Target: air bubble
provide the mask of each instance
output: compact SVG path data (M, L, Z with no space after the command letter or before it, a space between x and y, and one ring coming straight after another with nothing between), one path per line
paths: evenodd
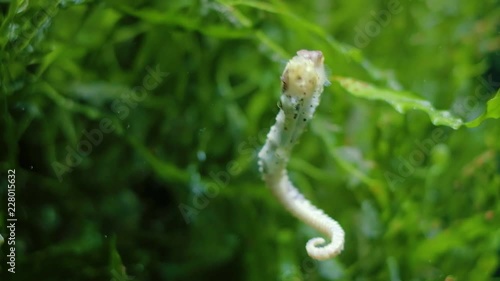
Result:
M202 162L206 160L206 153L204 151L200 150L197 153L197 157L200 162Z

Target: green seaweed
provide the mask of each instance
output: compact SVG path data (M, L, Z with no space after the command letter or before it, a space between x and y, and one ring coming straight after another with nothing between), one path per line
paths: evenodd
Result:
M392 280L457 280L500 281L500 160L498 23L499 5L494 1L336 1L126 0L0 0L0 233L5 241L0 247L0 280L281 280ZM290 178L311 202L338 220L346 232L345 249L336 259L320 262L310 259L303 247L308 239L319 234L290 216L273 197L258 173L256 153L260 150L277 113L284 64L300 49L322 50L331 84L326 88L308 130L295 148L289 167ZM15 236L16 274L9 273L8 180L8 169L15 169Z

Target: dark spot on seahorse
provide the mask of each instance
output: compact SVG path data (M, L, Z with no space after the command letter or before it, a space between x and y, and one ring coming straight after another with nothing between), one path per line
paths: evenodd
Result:
M302 120L305 122L308 120L305 118Z
M286 125L284 128L285 132L287 129Z
M306 96L306 94L307 93L303 92L303 95Z
M282 89L283 93L285 91L287 91L288 87L287 83L284 81L282 81Z
M300 106L298 103L295 107L295 109L297 112L300 108Z
M297 117L297 113L294 114L294 119L298 118Z

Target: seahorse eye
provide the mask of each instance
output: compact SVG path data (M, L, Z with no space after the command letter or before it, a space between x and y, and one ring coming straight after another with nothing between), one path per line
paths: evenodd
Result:
M284 92L288 90L288 86L286 82L282 80L282 92Z

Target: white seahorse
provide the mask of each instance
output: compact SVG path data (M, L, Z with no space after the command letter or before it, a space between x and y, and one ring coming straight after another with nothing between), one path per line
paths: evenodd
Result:
M322 238L313 238L307 242L306 249L310 257L319 260L325 260L336 256L343 250L345 233L339 223L309 202L294 186L289 179L286 168L293 147L304 130L307 123L311 120L320 100L320 96L323 91L324 85L328 83L324 68L324 58L321 51L300 50L287 64L281 77L282 85L282 93L278 104L280 110L276 118L276 122L271 128L264 146L259 153L259 168L264 180L279 200L291 213L304 222L331 238L330 244L323 245L327 242Z

